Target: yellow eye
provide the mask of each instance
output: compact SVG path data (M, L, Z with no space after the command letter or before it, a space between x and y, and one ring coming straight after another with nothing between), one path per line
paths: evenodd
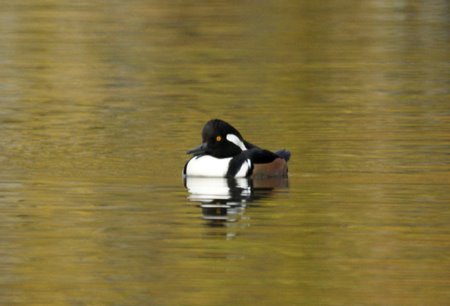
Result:
M217 137L216 135L216 141L219 142L223 139L222 138L219 134Z

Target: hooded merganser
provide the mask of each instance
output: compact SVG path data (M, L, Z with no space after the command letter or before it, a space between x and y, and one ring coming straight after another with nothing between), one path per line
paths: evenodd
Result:
M207 122L202 131L202 137L203 143L199 146L186 152L194 155L186 164L183 171L183 175L188 176L219 177L284 177L288 175L287 162L291 155L289 151L285 150L274 152L262 149L244 140L240 133L231 125L219 119L215 119Z

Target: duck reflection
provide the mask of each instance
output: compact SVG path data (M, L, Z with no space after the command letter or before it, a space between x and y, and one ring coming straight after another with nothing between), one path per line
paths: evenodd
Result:
M262 179L240 178L226 178L184 177L184 183L189 193L188 200L195 202L199 202L204 220L210 220L212 225L219 225L225 222L233 222L239 220L243 215L248 205L254 205L257 200L270 197L276 189L284 189L288 187L288 182L287 178L266 178Z

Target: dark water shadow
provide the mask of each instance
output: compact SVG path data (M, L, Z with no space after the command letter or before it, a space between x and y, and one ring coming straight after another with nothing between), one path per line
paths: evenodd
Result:
M193 202L198 202L201 209L203 219L210 221L210 226L221 226L228 222L234 222L239 220L244 214L246 209L250 206L258 206L258 201L269 198L278 190L288 189L288 178L261 178L257 179L247 178L215 178L193 177L186 177L183 182L189 193L188 199Z

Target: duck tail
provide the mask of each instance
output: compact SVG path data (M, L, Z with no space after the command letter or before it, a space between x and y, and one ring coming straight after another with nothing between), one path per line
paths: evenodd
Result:
M289 161L289 160L291 156L291 152L287 150L283 149L283 150L276 151L275 154L287 161Z

